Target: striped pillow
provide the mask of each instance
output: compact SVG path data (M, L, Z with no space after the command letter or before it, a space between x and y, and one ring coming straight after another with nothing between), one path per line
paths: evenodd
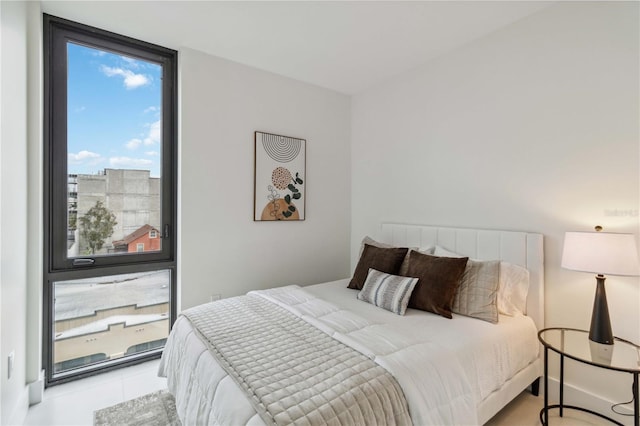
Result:
M412 292L418 281L418 278L400 276L392 275L370 268L366 279L362 289L358 294L357 298L361 300L390 311L399 315L404 315Z

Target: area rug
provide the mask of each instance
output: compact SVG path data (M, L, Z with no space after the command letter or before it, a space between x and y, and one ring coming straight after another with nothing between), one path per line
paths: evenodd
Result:
M177 416L175 405L175 401L172 395L166 390L161 390L99 410L94 412L94 426L144 426L150 425L159 426L181 426L181 423Z

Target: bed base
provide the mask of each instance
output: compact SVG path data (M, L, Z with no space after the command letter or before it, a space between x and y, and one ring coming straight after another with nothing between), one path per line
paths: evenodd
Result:
M540 380L542 378L538 377L530 386L532 395L537 396L535 397L539 396Z
M487 422L500 411L510 402L524 391L530 386L532 387L531 392L538 397L535 384L538 384L537 389L539 389L539 382L542 369L542 363L540 357L536 361L521 371L503 385L502 387L491 394L478 405L478 418L479 424L484 424Z

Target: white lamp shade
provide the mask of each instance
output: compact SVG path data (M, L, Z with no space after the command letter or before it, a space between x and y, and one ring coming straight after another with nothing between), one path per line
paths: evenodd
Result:
M593 232L566 232L565 235L562 259L562 267L566 269L610 275L635 276L640 275L640 268L634 234L628 234Z

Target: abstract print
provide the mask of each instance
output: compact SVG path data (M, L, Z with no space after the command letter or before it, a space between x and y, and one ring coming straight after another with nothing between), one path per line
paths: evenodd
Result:
M306 140L261 132L255 132L255 162L254 221L305 220L305 201L304 194L306 153Z

